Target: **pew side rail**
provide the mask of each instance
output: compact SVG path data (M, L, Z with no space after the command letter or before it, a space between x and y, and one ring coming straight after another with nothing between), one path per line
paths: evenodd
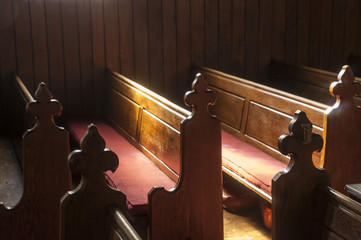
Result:
M335 102L335 98L328 93L330 84L338 79L338 73L311 67L280 62L281 61L272 60L269 66L267 77L262 81L266 84L285 91L291 92L294 94L332 106ZM355 101L357 105L361 105L361 100L359 97L355 97ZM355 81L361 82L361 78L355 78Z
M292 118L295 111L299 109L308 113L310 118L315 124L315 131L322 134L323 130L323 112L329 107L323 104L244 79L220 72L209 68L197 66L193 66L192 72L198 72L202 73L209 83L210 89L217 94L217 101L210 111L219 118L222 124L222 150L223 172L226 174L224 179L233 179L250 189L259 196L269 203L272 203L272 179L276 173L285 168L289 162L289 158L278 151L277 144L277 137L287 132L287 124ZM237 195L233 187L225 183L224 190L229 195ZM315 153L315 157L314 161L317 166L322 166L321 157L321 153Z
M103 115L100 119L92 118L75 119L67 117L66 125L74 139L79 143L82 136L90 123L96 124L100 133L107 143L107 147L113 150L118 156L121 167L114 172L108 171L106 174L113 187L120 189L127 196L128 208L133 215L139 216L148 214L148 192L155 186L163 186L167 189L173 188L178 180L181 165L180 160L180 131L181 121L187 118L191 113L135 82L108 69L105 72Z
M305 113L298 110L289 125L289 134L282 135L279 139L279 149L284 154L290 154L291 158L289 165L284 171L280 172L273 178L272 187L272 194L273 198L272 207L272 240L301 239L359 239L361 235L361 204L360 204L338 192L330 187L330 175L323 169L315 167L312 161L312 152L321 149L324 141L320 135L312 132L312 124L307 117Z
M221 136L219 120L208 113L208 105L215 101L215 96L207 88L207 83L198 75L192 86L192 90L185 95L185 100L193 109L192 114L186 119L182 121L180 129L181 155L182 166L180 176L176 186L168 191L161 187L154 187L149 194L149 224L148 229L149 239L223 239L222 185L221 178ZM123 236L121 228L127 232L131 239L138 239L139 235L126 223L119 227L119 222L127 222L128 215L126 203L126 195L117 189L111 188L104 179L103 172L108 170L115 171L118 164L122 167L115 153L105 148L105 141L100 135L95 125L90 125L86 134L81 140L81 150L73 151L69 159L71 168L82 172L82 180L78 188L66 194L61 200L62 216L62 239L109 239L107 238L118 239ZM92 229L88 226L97 226Z
M24 100L27 101L26 112L35 119L34 124L31 129L26 130L22 138L22 142L23 170L22 175L23 191L20 200L15 204L0 204L0 230L3 239L57 239L59 236L59 229L60 209L59 202L61 197L69 190L71 185L67 157L69 153L69 149L68 132L62 128L56 126L53 120L54 115L60 114L62 109L61 104L52 97L51 93L44 83L40 83L34 98L28 92L24 84L18 84L24 95ZM20 77L16 77L16 82L21 83Z

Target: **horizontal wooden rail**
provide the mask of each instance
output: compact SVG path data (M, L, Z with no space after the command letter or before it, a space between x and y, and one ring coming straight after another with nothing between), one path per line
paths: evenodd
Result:
M114 208L113 210L112 208L113 215L113 219L114 227L116 230L116 232L120 235L121 239L128 240L141 240L141 238L129 222L120 210Z

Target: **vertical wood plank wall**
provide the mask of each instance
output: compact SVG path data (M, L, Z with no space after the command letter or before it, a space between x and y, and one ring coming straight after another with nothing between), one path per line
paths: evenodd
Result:
M337 72L351 53L361 56L361 5L359 0L170 0L0 0L0 37L1 119L5 118L3 109L8 106L7 102L9 85L8 77L11 72L17 71L31 91L42 81L47 83L57 99L62 102L66 113L73 114L90 114L101 110L100 103L104 67L108 66L113 70L118 71L176 102L181 102L181 98L190 82L188 70L191 62L211 67L255 81L264 74L271 59L320 68Z

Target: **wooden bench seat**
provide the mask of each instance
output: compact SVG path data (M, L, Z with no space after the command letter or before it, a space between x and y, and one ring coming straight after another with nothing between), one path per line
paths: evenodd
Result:
M240 140L223 130L222 133L222 166L233 173L231 174L246 179L251 184L255 186L267 194L271 195L272 178L273 178L275 174L281 171L287 167L288 165L272 157L261 150L251 145Z
M132 214L139 215L146 215L148 210L147 206L148 204L148 192L155 186L162 186L169 190L171 188L175 186L175 182L170 179L167 175L156 166L142 153L115 130L111 127L103 120L93 120L90 119L86 120L69 120L67 125L70 131L77 141L80 142L81 138L86 131L90 122L96 125L100 134L106 142L106 147L110 149L116 153L120 162L119 166L115 172L107 171L108 183L113 187L117 188L127 196L128 208Z

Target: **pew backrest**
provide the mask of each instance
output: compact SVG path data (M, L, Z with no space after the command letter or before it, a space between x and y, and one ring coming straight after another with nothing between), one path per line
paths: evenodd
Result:
M119 132L131 143L152 160L154 164L169 176L173 181L177 181L180 171L180 122L191 114L190 112L178 106L166 99L152 92L133 81L108 69L106 73L107 82L104 94L105 98L104 107L105 111L104 115L109 124Z
M201 72L209 83L210 89L216 93L217 97L217 102L211 110L222 122L222 128L241 140L251 144L284 163L288 163L289 158L278 152L277 145L277 137L287 132L287 125L296 110L306 111L310 119L314 123L316 132L322 133L323 129L323 113L329 106L260 84L204 67L193 66L193 72ZM316 153L315 164L319 166L323 164L320 161L320 153Z

